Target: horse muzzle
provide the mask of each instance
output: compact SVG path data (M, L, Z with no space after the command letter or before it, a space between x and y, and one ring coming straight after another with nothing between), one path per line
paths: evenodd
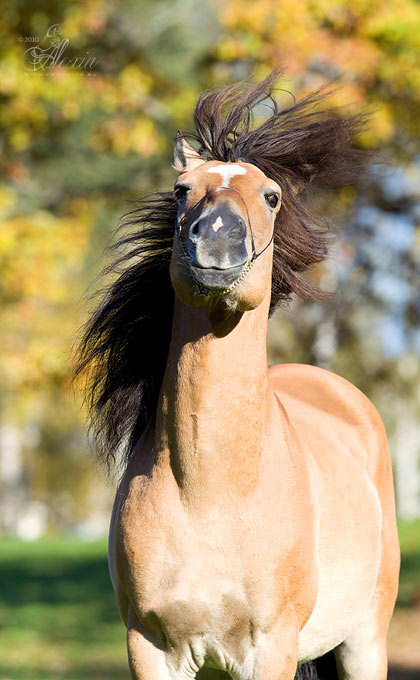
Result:
M231 208L228 204L223 202L212 208L207 214L201 215L189 226L187 239L185 244L188 255L190 270L196 282L210 290L225 289L233 285L249 262L249 256L246 245L247 230L245 222L241 215Z

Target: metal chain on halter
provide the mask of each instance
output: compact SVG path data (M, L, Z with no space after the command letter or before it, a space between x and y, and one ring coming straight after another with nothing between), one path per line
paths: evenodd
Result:
M251 257L242 271L239 277L228 287L224 289L210 289L205 286L194 276L194 272L190 271L191 276L199 289L199 294L207 296L225 294L231 292L243 279L252 267L257 259L266 251L273 241L275 232L275 224L273 227L271 238L264 248L259 252L256 251L255 240L248 208L245 200L241 192L237 189L233 187L216 187L215 189L208 191L192 206L188 210L180 221L176 216L175 225L175 232L182 251L187 260L190 256L181 239L181 229L185 226L188 215L202 204L204 204L212 194L222 191L234 191L239 195L245 207L247 221L248 223L251 241L252 253Z

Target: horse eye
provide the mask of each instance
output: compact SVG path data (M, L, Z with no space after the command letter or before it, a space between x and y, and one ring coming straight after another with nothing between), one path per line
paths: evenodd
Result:
M268 193L270 194L265 194L265 199L269 206L274 209L277 206L279 199L277 195L273 193Z
M175 198L178 203L183 201L186 197L189 187L187 187L183 185L179 185L175 187L174 192Z

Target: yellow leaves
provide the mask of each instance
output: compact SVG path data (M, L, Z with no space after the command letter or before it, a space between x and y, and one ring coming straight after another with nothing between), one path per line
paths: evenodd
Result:
M390 46L405 50L412 48L420 49L420 5L414 0L392 0L392 2L382 2L375 12L371 12L364 26L363 32L365 36L374 39L379 39L385 43L389 49Z
M6 297L3 302L34 297L53 303L62 302L70 292L69 286L74 287L73 276L80 272L88 237L90 220L83 216L58 218L46 211L39 211L29 216L19 216L3 221L0 225L0 264L2 272L2 282Z
M159 141L156 128L153 122L148 118L144 118L137 121L132 128L129 136L131 149L144 156L151 156L156 153Z
M343 74L345 79L348 75L354 78L371 80L375 73L382 56L381 51L377 46L356 36L351 37L342 37L338 40L330 33L326 30L322 30L320 37L319 46L316 51L316 54L323 55L326 64L333 64L337 71Z
M370 15L363 28L363 35L380 46L383 57L378 67L378 74L386 83L392 95L408 94L415 99L420 100L420 75L418 66L420 51L420 4L414 0L395 0L389 3L382 3L377 12Z
M6 255L9 255L13 253L17 243L16 233L13 231L4 229L0 231L0 258L2 258Z
M21 127L16 127L11 131L10 138L10 142L12 147L17 151L21 151L28 147L30 139L29 131Z
M63 34L71 40L75 45L79 44L78 39L84 41L86 33L95 35L102 33L105 27L107 16L110 10L109 3L105 3L104 0L90 0L89 5L69 5L66 10L64 20L61 25Z
M316 25L309 6L308 2L304 0L285 0L285 2L278 3L273 0L270 7L271 23L271 36L280 43L285 39L288 40L290 34L297 36L298 39L308 35L308 31L312 32L313 37L312 45L316 45L316 34L313 33L316 29Z
M0 219L4 218L14 206L17 198L15 192L4 184L0 184ZM0 235L1 237L1 230Z
M110 149L115 155L122 156L130 152L135 152L142 156L146 157L154 155L158 150L162 148L163 142L160 138L156 125L151 119L139 114L137 117L114 117L100 130L95 132L92 136L90 142L93 148L100 150Z
M18 88L18 80L22 77L23 57L23 50L10 51L3 55L1 63L2 71L2 76L0 80L0 93L5 96L14 94Z
M63 309L53 308L46 309L36 300L23 302L15 308L7 307L2 314L0 357L0 378L3 390L8 389L12 394L17 392L22 400L22 391L26 392L25 396L44 389L48 383L62 380L68 374L68 359L71 349L72 326L69 322L69 308L66 316Z
M261 0L257 2L250 0L234 0L228 3L224 3L219 0L213 3L219 10L219 15L222 26L231 32L238 30L245 34L249 33L260 36L276 34L279 42L285 37L281 31L289 31L291 22L293 23L295 30L307 24L308 14L306 3L299 0L284 0L280 3L276 0Z
M0 247L3 286L8 293L5 301L31 297L39 297L55 303L64 301L69 291L68 285L72 285L72 276L78 272L87 242L88 226L81 216L74 218L57 218L47 211L38 211L32 215L15 217L0 224L2 236Z
M376 107L373 111L370 126L360 134L360 140L363 146L368 147L374 147L391 139L394 133L394 119L393 114L389 106L383 102L378 102Z
M1 274L0 297L0 373L3 387L13 391L40 389L46 380L61 379L68 374L70 350L77 318L77 306L84 289L83 274L84 261L95 211L93 202L86 199L74 199L67 204L67 215L58 217L47 211L38 211L30 215L20 215L5 219L0 224L0 268ZM0 209L4 215L12 205L14 194L0 186Z
M229 3L225 3L221 0L217 0L213 3L219 10L219 19L222 26L228 29L233 29L252 30L253 26L252 22L252 18L258 16L265 16L267 12L267 2L262 1L257 3L240 0L233 0ZM254 29L258 30L259 26L257 24Z
M80 103L73 99L64 102L61 110L62 114L65 118L69 120L77 118L80 112Z
M383 0L335 0L333 4L328 0L311 0L307 3L317 22L323 24L327 23L332 30L338 33L343 34L355 31L363 19L373 13L376 14L380 8L384 4Z
M122 157L130 153L149 158L164 149L167 143L159 131L159 122L169 117L173 108L184 119L190 116L196 93L165 101L165 91L155 97L156 79L150 70L134 59L125 60L115 74L109 75L99 69L94 77L82 76L64 64L49 68L25 59L25 51L38 43L20 41L13 26L8 26L10 38L2 45L0 95L4 101L0 111L0 124L4 131L2 168L9 181L8 185L0 184L0 381L2 394L19 393L16 403L23 403L22 394L32 393L39 401L55 380L59 381L70 372L70 348L80 321L81 298L89 279L95 275L85 273L87 257L91 268L96 256L89 250L91 239L102 244L114 218L113 197L97 198L105 184L111 186L114 172L116 186L124 182L118 177L119 167L128 176ZM95 37L104 32L113 7L104 0L92 0L88 6L78 3L68 3L60 12L59 37L69 40L69 56L81 57L95 45L95 53L103 52L103 59L113 60ZM46 11L33 12L28 7L26 26L29 34L43 40L46 32L53 22ZM66 184L78 173L79 161L86 178L98 168L99 181L72 183L71 194L88 194L68 200ZM101 159L94 155L107 151L107 163L102 175ZM40 47L47 50L55 36L51 34ZM54 173L55 161L57 165L56 179Z
M122 72L118 79L118 84L119 96L122 97L121 104L125 109L140 106L144 102L145 98L151 91L153 83L151 76L143 71L135 64L129 64Z
M236 59L240 59L245 57L252 50L249 50L250 42L248 39L245 44L245 42L238 39L231 38L227 38L218 46L217 53L218 58L224 61L232 61Z
M418 57L414 54L401 54L393 60L387 60L381 63L378 70L380 75L387 83L389 91L392 95L407 94L416 101L420 101L420 71L418 67Z
M420 72L418 65L420 50L420 4L414 0L337 0L333 3L327 0L262 0L258 3L247 0L233 0L229 3L213 0L225 33L215 48L216 56L225 63L221 66L216 63L215 74L238 61L252 59L256 65L256 71L261 72L262 64L269 69L274 65L284 66L288 76L300 78L305 71L304 87L298 87L298 95L320 86L334 75L342 76L341 89L334 97L334 104L365 106L371 102L371 90L382 86L394 98L409 96L414 101L420 101ZM386 104L381 101L376 112L372 129L364 134L363 143L370 146L389 140L394 135L396 110L391 101Z
M184 126L186 120L191 120L191 113L194 109L198 97L200 93L197 83L191 83L189 87L184 89L181 96L174 97L171 95L165 95L163 101L168 111L169 111L174 122L174 127Z

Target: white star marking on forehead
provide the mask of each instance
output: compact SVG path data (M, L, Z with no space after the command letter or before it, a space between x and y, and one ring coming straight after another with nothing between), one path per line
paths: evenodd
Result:
M220 164L207 170L208 173L215 173L221 175L222 179L221 187L227 188L230 186L229 183L231 178L237 175L241 175L246 173L246 169L241 166L234 164Z

